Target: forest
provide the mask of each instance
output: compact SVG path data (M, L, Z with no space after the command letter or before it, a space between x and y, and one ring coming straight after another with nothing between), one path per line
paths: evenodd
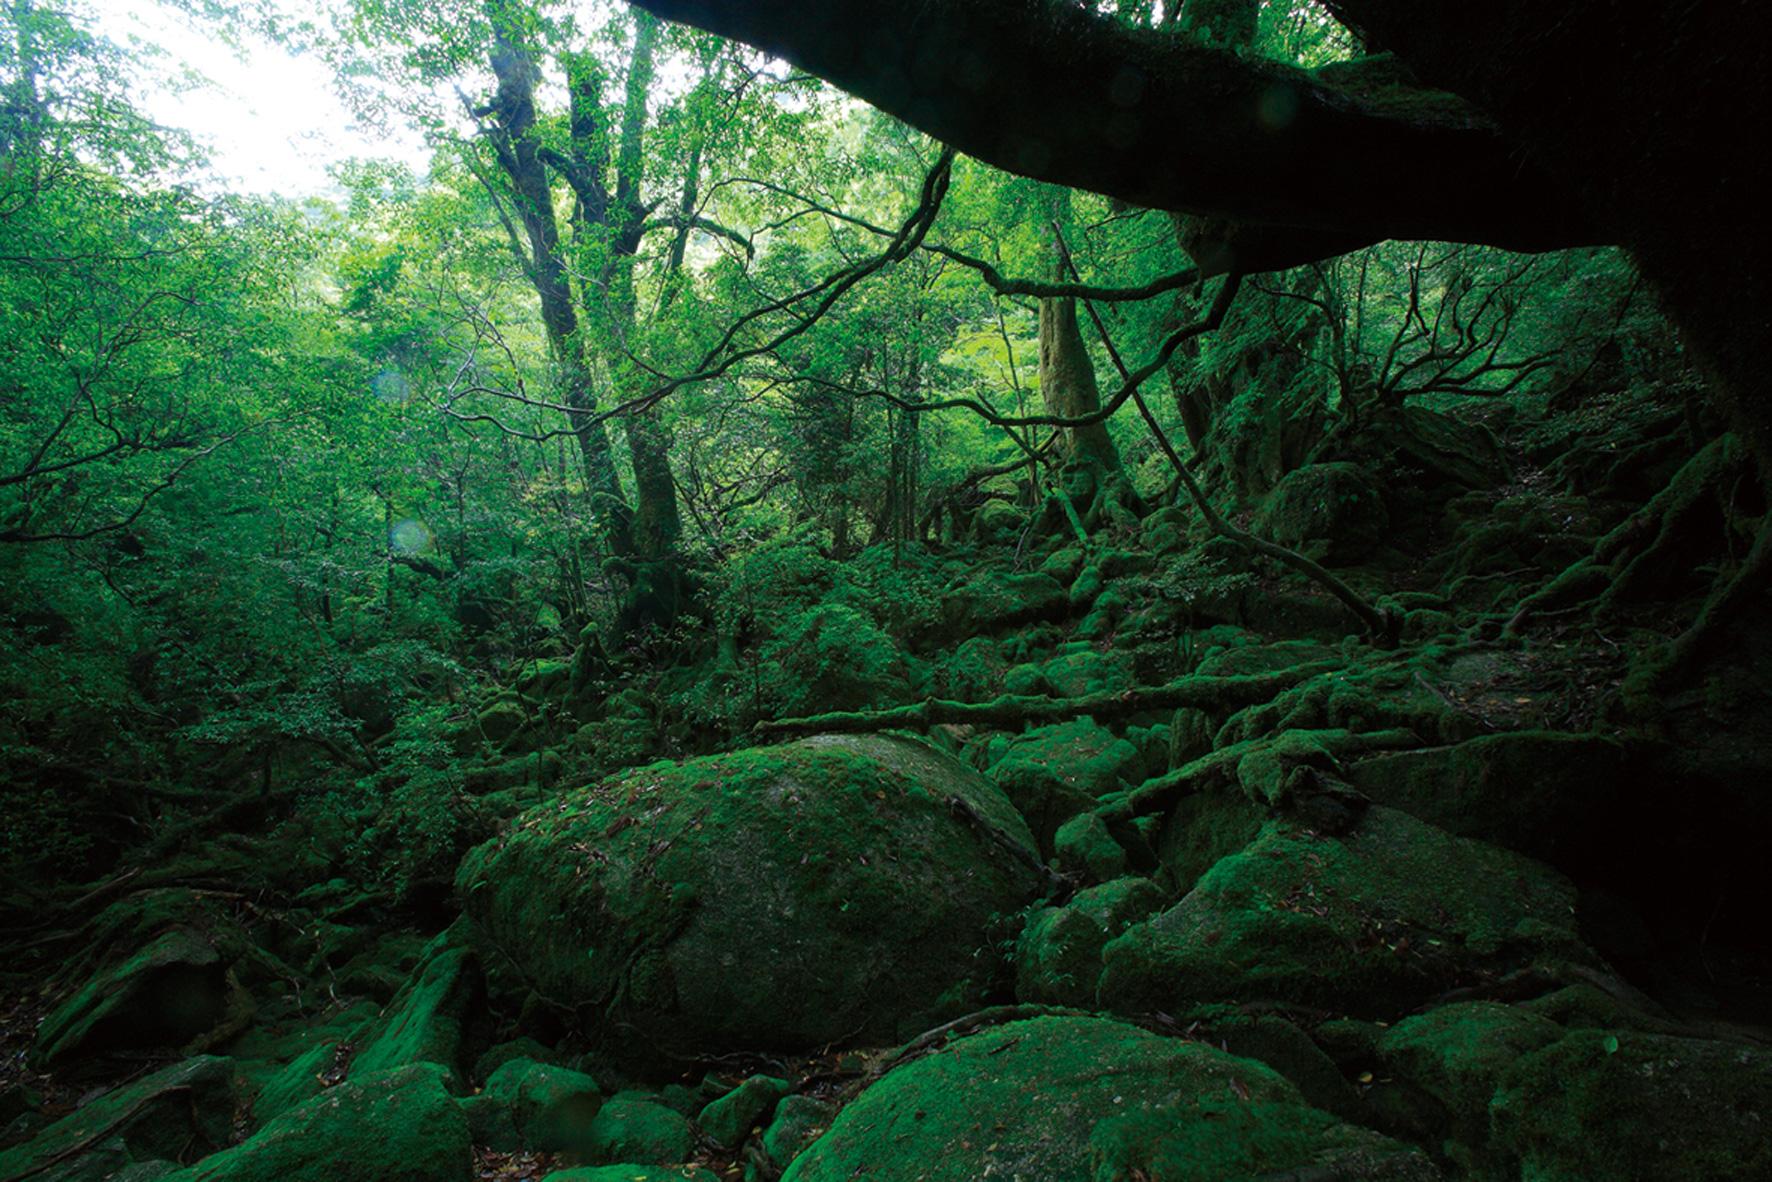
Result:
M1734 0L1637 10L1605 0L324 0L0 0L0 1182L1354 1182L1659 1182L1772 1179L1772 563L1772 234L1765 221L1772 15ZM249 46L323 70L324 87L279 96L293 112L333 102L367 138L314 190L230 181L205 137L163 112L225 105L200 75ZM199 39L207 63L117 33L121 10L155 11Z

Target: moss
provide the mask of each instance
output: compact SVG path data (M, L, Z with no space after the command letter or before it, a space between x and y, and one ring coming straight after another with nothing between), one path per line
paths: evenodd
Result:
M448 933L438 939L377 1028L368 1033L351 1065L351 1076L355 1078L419 1062L433 1063L445 1068L454 1091L463 1088L462 1056L465 1020L477 1007L483 987L480 969L474 954L468 949L447 946Z
M983 1178L1037 1178L1049 1182L1150 1178L1212 1182L1315 1167L1334 1177L1433 1177L1431 1171L1385 1175L1332 1170L1358 1159L1394 1158L1427 1165L1412 1151L1304 1106L1294 1087L1265 1067L1196 1042L1165 1038L1109 1019L1045 1017L1005 1024L951 1044L890 1072L846 1107L827 1132L792 1163L783 1182L875 1178L897 1182L969 1182Z
M752 1075L723 1096L710 1103L701 1111L698 1122L703 1131L716 1145L726 1148L736 1148L756 1125L771 1114L779 1101L791 1091L792 1086L787 1080L763 1075Z
M104 1177L135 1162L193 1157L229 1143L237 1100L233 1064L225 1058L201 1056L174 1065L107 1092L45 1128L26 1143L0 1151L0 1182L28 1179Z
M1772 1055L1762 1046L1623 1031L1581 1030L1514 1063L1491 1107L1496 1139L1520 1157L1524 1176L1538 1182L1633 1182L1638 1179L1704 1179L1716 1182L1747 1182L1772 1176L1772 1139L1765 1134L1772 1117Z
M1276 1000L1386 1017L1490 972L1527 962L1587 962L1594 959L1575 934L1574 887L1555 872L1518 854L1452 836L1389 808L1374 807L1346 838L1330 838L1285 821L1269 822L1250 847L1215 864L1176 906L1107 946L1101 994L1114 1007L1182 1009L1190 1002L1209 999Z
M1033 838L1007 799L981 776L918 742L889 737L826 737L622 774L529 812L505 835L469 854L457 885L477 938L543 996L565 1007L598 1007L612 1016L612 1049L636 1071L659 1067L663 1053L802 1049L852 1037L890 1039L974 1007L990 987L997 967L984 949L992 917L1016 911L1032 897L1038 878L1004 846L1032 850Z
M1102 796L1118 788L1122 777L1135 773L1143 764L1137 748L1087 718L1038 728L1016 738L988 773L1024 816L1045 850L1049 847L1058 827L1070 818L1093 807Z
M783 1098L776 1107L774 1115L761 1137L761 1150L777 1174L829 1127L838 1110L836 1104L807 1095L791 1095Z
M1321 561L1348 561L1367 556L1384 538L1390 519L1382 491L1375 480L1357 464L1337 462L1308 465L1288 473L1269 494L1251 524L1255 533L1281 545L1296 548Z
M614 1165L574 1168L552 1172L545 1176L541 1182L719 1182L718 1176L707 1170L693 1166L662 1166L637 1163L623 1163Z
M1572 834L1587 827L1595 810L1605 810L1628 785L1626 749L1622 744L1602 736L1543 731L1527 731L1483 736L1452 746L1371 756L1351 766L1349 780L1372 799L1403 810L1458 835L1475 837L1544 857L1553 856Z
M565 1068L544 1065L527 1059L513 1059L494 1071L481 1091L461 1103L476 1145L506 1152L522 1150L583 1153L591 1151L593 1122L604 1100L594 1078Z
M1100 882L1111 880L1123 875L1127 868L1126 852L1113 837L1104 822L1095 813L1082 813L1059 826L1054 839L1054 854L1061 872Z
M1068 597L1065 587L1049 574L1037 573L1017 574L986 570L976 572L964 586L950 593L943 601L944 624L951 635L960 636L994 632L1017 625L1062 618L1068 608Z
M642 1095L619 1094L602 1105L588 1131L588 1154L599 1161L613 1163L675 1164L687 1160L693 1152L695 1139L690 1121L674 1110Z
M1102 966L1101 950L1133 922L1143 919L1162 906L1166 896L1149 879L1128 877L1083 890L1064 906L1041 909L1030 918L1019 939L1017 949L1017 997L1023 1001L1091 1006L1095 1003L1096 989Z
M1463 1172L1475 1176L1512 1176L1519 1164L1489 1142L1490 1104L1505 1072L1521 1058L1555 1042L1565 1033L1557 1024L1519 1008L1489 1001L1450 1004L1403 1020L1384 1032L1376 1047L1390 1090L1404 1089L1429 1103L1409 1103L1409 1096L1390 1101L1388 1107L1408 1113L1432 1113L1423 1127L1412 1130L1424 1140L1441 1140L1442 1153ZM1375 1094L1374 1103L1383 1110L1387 1101Z
M380 1182L467 1182L471 1175L471 1144L465 1116L445 1089L443 1069L429 1063L343 1083L280 1116L239 1145L207 1158L168 1182L333 1182L346 1177L373 1178Z

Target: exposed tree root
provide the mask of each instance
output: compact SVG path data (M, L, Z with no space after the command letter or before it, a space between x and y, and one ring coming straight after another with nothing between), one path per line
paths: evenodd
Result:
M1234 708L1269 701L1280 692L1311 677L1341 667L1335 662L1312 662L1274 673L1217 677L1191 675L1166 684L1066 698L1026 695L1004 695L990 701L973 703L936 699L874 711L835 712L805 717L761 721L753 727L753 733L764 736L816 733L852 733L899 729L920 730L943 724L1019 725L1032 722L1054 721L1089 715L1099 720L1183 707L1209 709Z

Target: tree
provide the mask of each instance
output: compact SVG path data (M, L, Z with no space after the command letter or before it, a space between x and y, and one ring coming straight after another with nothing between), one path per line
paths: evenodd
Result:
M1222 219L1213 267L1254 272L1315 262L1382 239L1431 239L1530 250L1593 244L1625 245L1712 369L1764 468L1772 469L1772 420L1757 380L1772 324L1772 239L1759 228L1767 162L1727 129L1762 126L1772 112L1772 89L1764 85L1768 17L1762 6L1719 3L1686 8L1676 37L1660 21L1621 19L1615 4L1594 0L1552 6L1505 0L1483 6L1403 0L1328 0L1327 7L1380 56L1308 71L1230 52L1208 41L1132 27L1095 8L1054 0L832 0L811 13L793 0L635 0L652 12L746 41L798 64L965 152L1014 171L1151 206Z

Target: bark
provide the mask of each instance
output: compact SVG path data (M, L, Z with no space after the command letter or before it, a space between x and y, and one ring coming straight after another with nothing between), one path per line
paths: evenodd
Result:
M1604 241L1588 210L1471 104L1445 93L1392 87L1369 93L1319 74L1261 61L1166 31L1130 28L1081 5L1035 0L829 0L812 7L795 0L636 0L652 12L748 42L791 61L972 156L1024 175L1119 197L1134 204L1238 222L1217 267L1256 271L1302 264L1387 238L1433 238L1536 250ZM1547 24L1563 6L1546 6Z
M821 715L759 722L753 729L759 735L872 732L893 729L924 729L941 724L979 724L1001 727L1087 716L1102 720L1176 708L1227 709L1267 702L1292 685L1340 667L1330 662L1315 662L1273 673L1225 676L1190 676L1159 686L1137 687L1070 698L1006 695L981 704L932 699L920 703L875 711L835 712Z

